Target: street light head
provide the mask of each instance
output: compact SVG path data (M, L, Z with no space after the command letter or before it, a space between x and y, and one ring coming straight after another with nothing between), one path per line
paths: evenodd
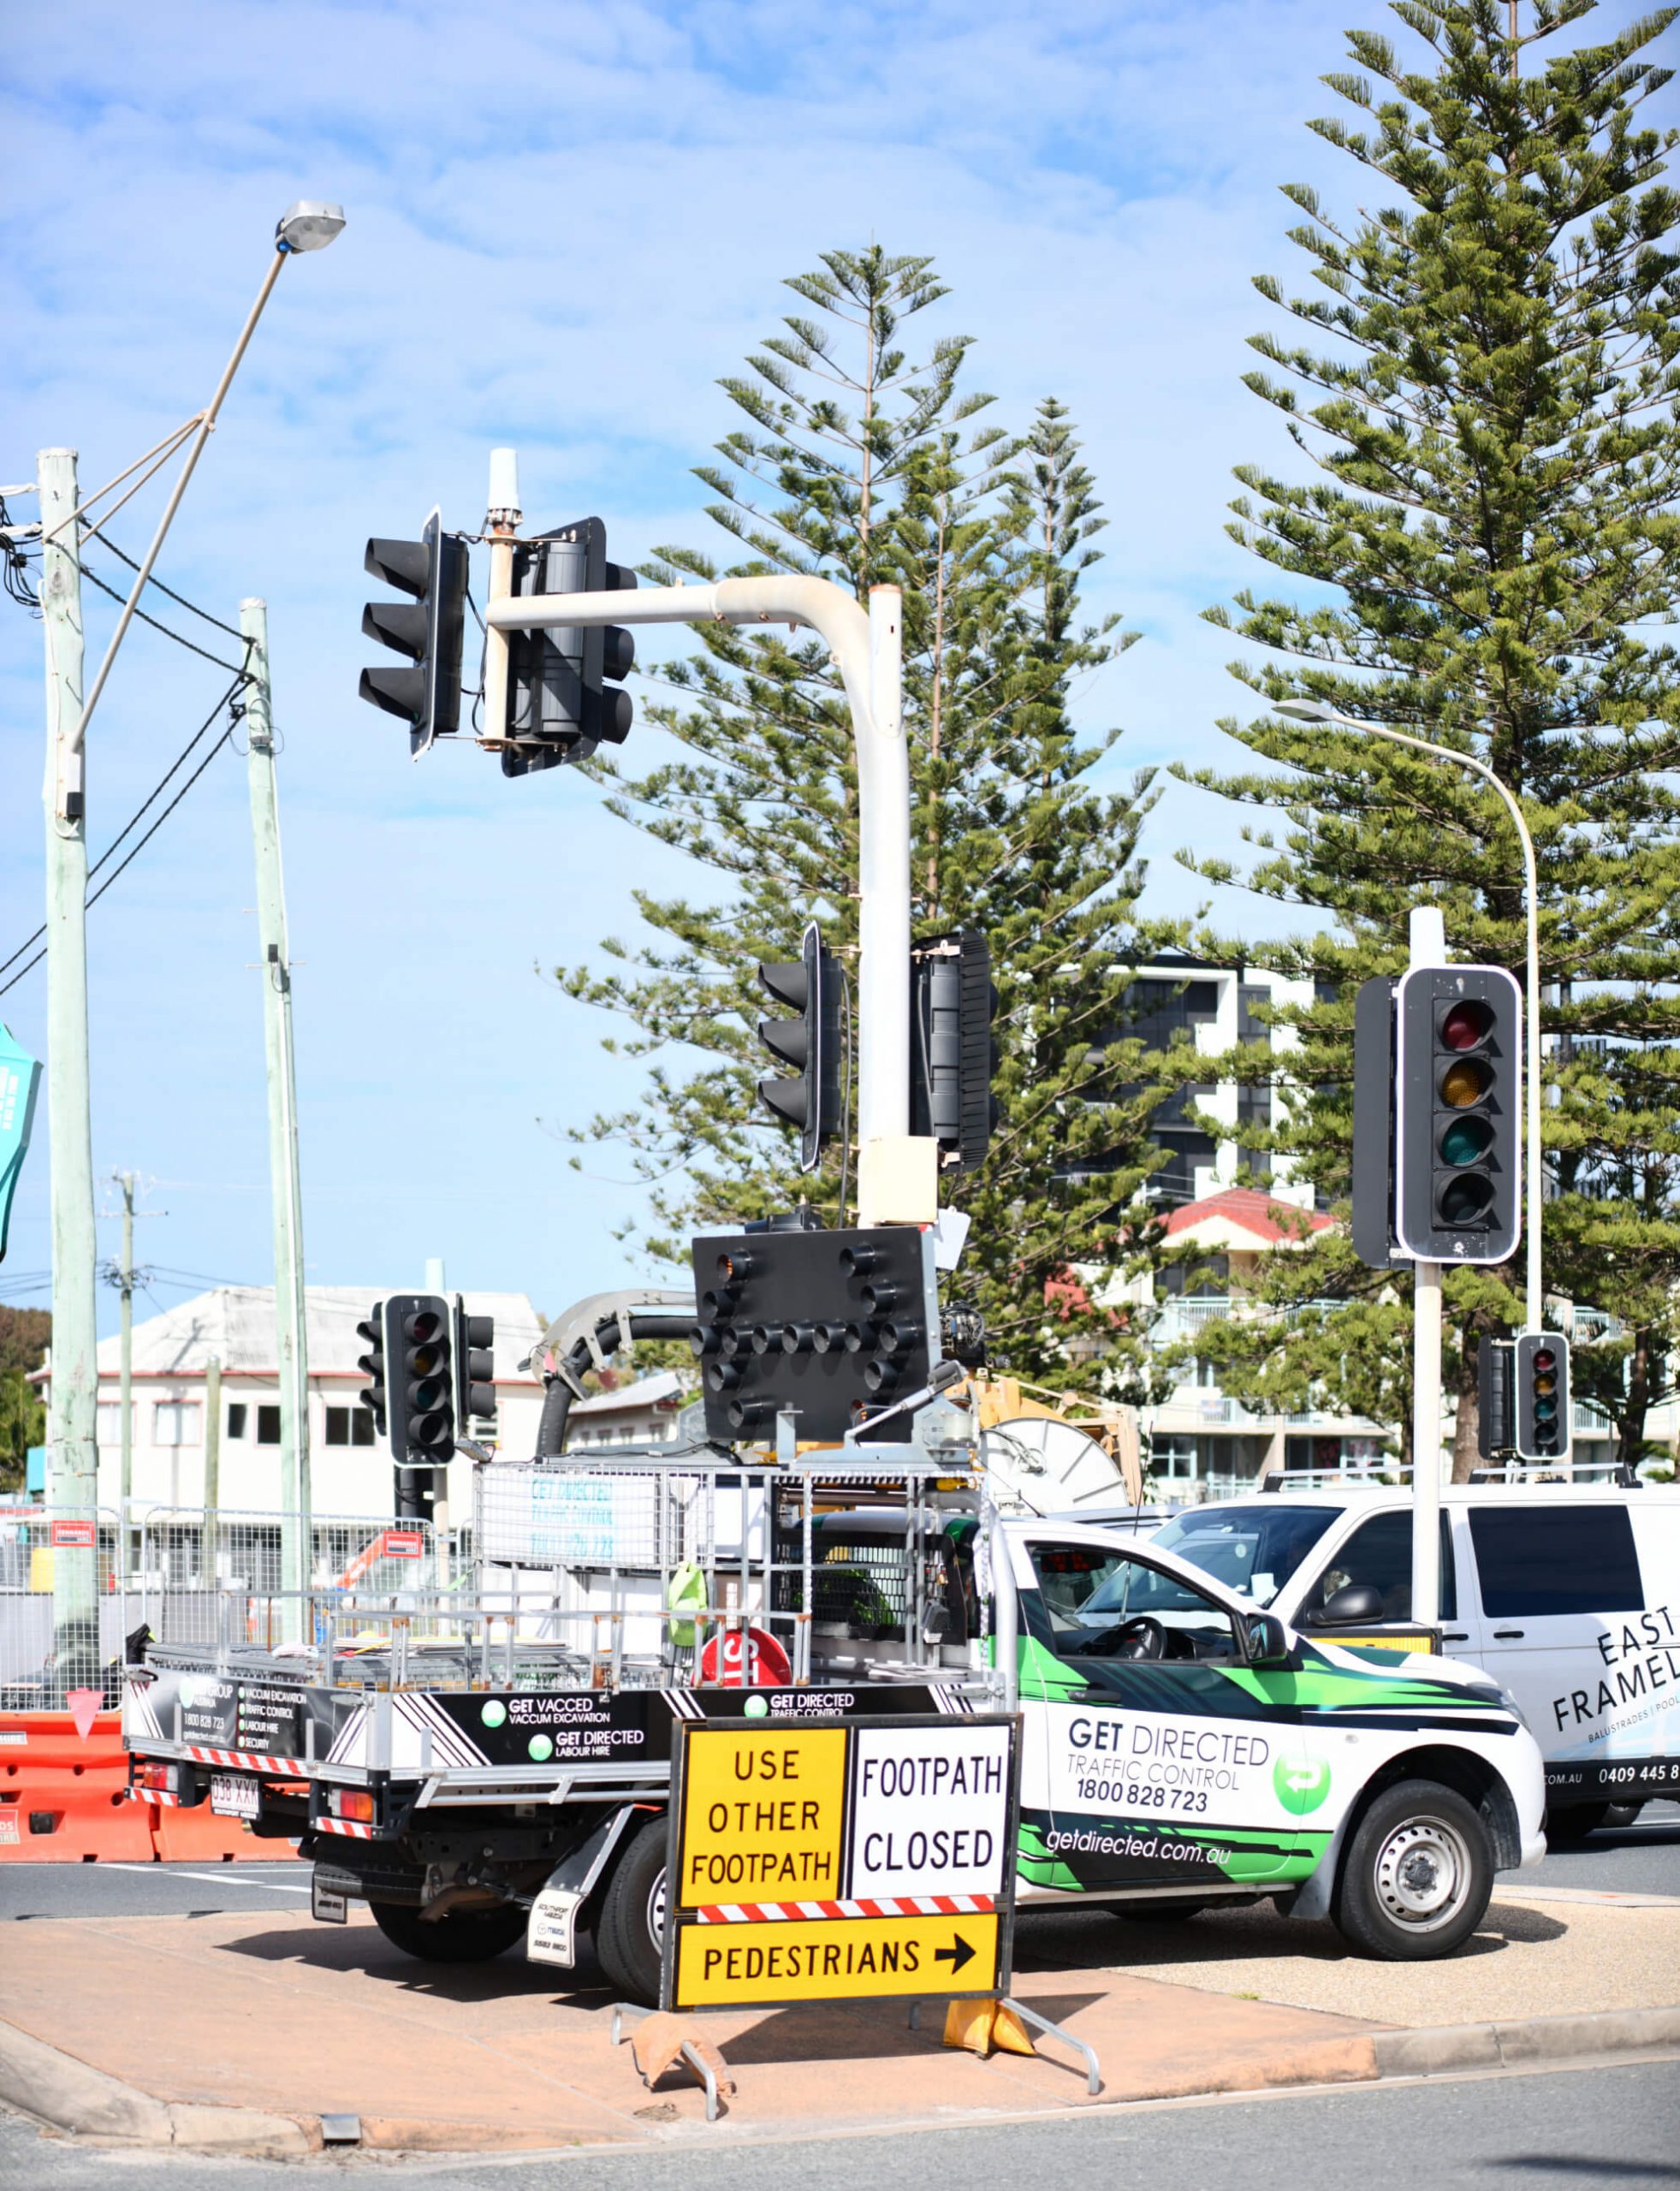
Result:
M298 200L289 206L276 226L276 248L282 252L297 253L318 250L329 244L347 223L341 205L324 201Z
M1325 704L1307 700L1294 699L1273 703L1271 709L1273 714L1294 720L1316 723L1333 723L1342 720L1336 711Z

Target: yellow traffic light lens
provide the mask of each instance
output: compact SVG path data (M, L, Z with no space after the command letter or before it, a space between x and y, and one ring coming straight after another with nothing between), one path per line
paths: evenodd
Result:
M1486 1066L1475 1060L1457 1060L1447 1067L1440 1082L1440 1094L1444 1103L1453 1108L1464 1108L1475 1104L1485 1096L1490 1084L1490 1076Z

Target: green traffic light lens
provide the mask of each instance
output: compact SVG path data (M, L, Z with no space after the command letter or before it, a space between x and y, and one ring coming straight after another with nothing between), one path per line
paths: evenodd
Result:
M1494 1133L1491 1124L1484 1118L1455 1119L1445 1130L1440 1141L1440 1153L1444 1161L1456 1167L1471 1164L1485 1157L1492 1149Z

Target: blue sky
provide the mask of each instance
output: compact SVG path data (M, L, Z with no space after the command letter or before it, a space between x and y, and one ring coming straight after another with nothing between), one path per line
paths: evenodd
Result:
M781 284L834 245L932 252L953 289L941 324L978 337L973 373L1012 423L1049 392L1074 411L1111 520L1091 595L1146 635L1083 695L1091 726L1125 725L1113 766L1238 757L1214 726L1242 699L1198 611L1256 573L1222 532L1234 462L1285 457L1272 415L1240 387L1247 335L1267 321L1251 275L1299 276L1279 184L1307 180L1349 207L1358 175L1303 128L1338 104L1317 78L1343 64L1342 25L1384 20L1378 0L1073 0L1053 10L1005 0L875 7L780 0L695 5L176 3L72 5L10 15L4 139L29 209L9 230L3 482L31 478L38 446L77 446L84 488L106 479L205 400L264 268L275 217L295 196L341 199L350 226L329 251L288 268L168 545L161 575L231 623L244 595L268 599L296 1006L307 1271L317 1282L411 1285L442 1254L451 1285L525 1289L548 1310L638 1268L612 1230L638 1207L621 1150L591 1150L580 1177L553 1132L630 1095L637 1075L599 1054L603 1018L560 996L540 972L636 930L631 888L680 876L565 770L515 783L470 745L411 768L401 727L356 700L365 537L413 532L435 501L450 525L478 528L491 446L516 444L528 522L601 513L621 561L674 541L721 549L690 471L733 419L717 383L795 302ZM222 1280L270 1277L261 1025L245 764L226 753L90 917L95 1166L145 1178L140 1261ZM91 732L87 793L96 857L213 702L218 672L137 629ZM40 919L40 626L0 603L1 958ZM1209 797L1175 788L1150 822L1151 905L1184 911L1199 900L1172 853L1235 842L1237 819ZM3 1276L46 1268L45 1105ZM44 1050L44 985L38 971L0 1001L20 1040ZM159 505L144 498L112 530L137 555ZM1266 910L1233 895L1222 912L1261 933ZM90 650L108 632L110 603L89 595Z

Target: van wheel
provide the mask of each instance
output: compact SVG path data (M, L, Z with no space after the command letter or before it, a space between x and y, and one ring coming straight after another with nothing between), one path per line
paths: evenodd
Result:
M415 1907L375 1902L369 1906L380 1931L403 1952L421 1961L443 1964L461 1964L489 1961L499 1956L526 1935L528 1912L518 1904L477 1909L460 1909L429 1922Z
M1435 1959L1453 1953L1470 1935L1486 1912L1493 1879L1493 1856L1485 1824L1477 1810L1459 1793L1440 1784L1418 1779L1388 1788L1372 1801L1352 1835L1339 1882L1334 1913L1337 1927L1353 1946L1373 1959L1403 1961Z
M1576 1845L1606 1823L1612 1806L1606 1802L1566 1806L1547 1811L1544 1823L1548 1845L1562 1848Z
M658 2001L666 1905L667 1820L662 1816L650 1820L629 1842L605 1890L595 1934L596 1952L603 1969L619 1998L654 2008Z

